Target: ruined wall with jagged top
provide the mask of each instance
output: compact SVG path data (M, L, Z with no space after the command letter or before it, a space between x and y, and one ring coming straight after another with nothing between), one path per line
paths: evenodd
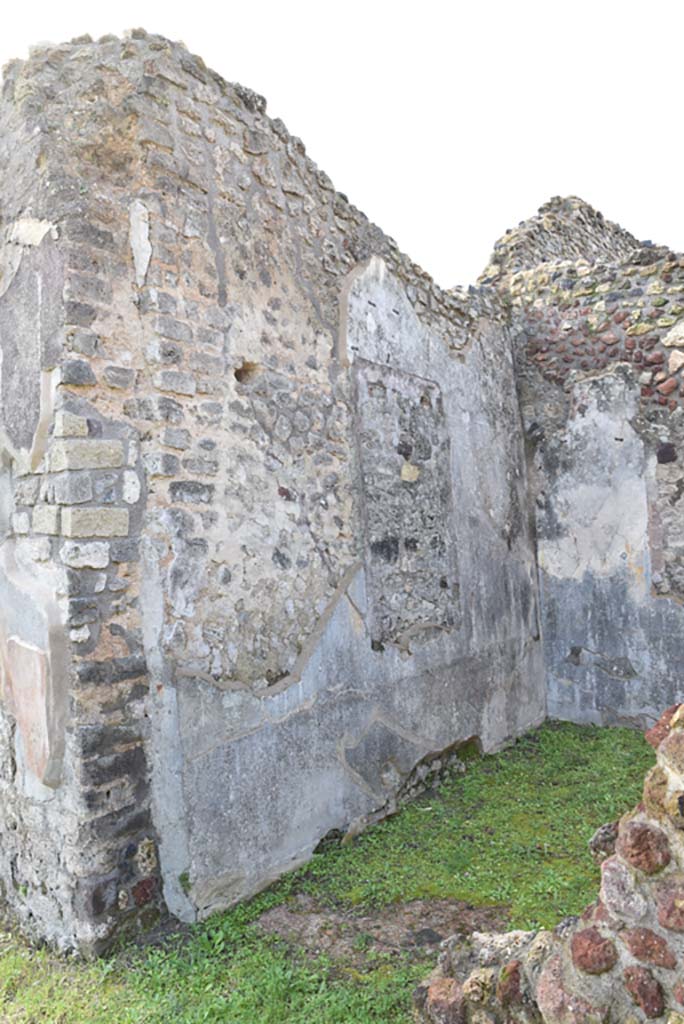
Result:
M483 277L510 300L521 407L526 429L535 502L541 601L550 715L573 720L646 726L662 708L681 698L681 645L684 628L684 388L684 259L663 247L640 242L604 219L579 199L551 200L536 216L502 238Z
M476 933L469 939L456 935L444 941L438 967L415 994L419 1021L431 1024L641 1024L654 1019L679 1024L684 1020L684 982L680 971L684 946L684 876L682 872L684 811L684 705L672 705L645 735L655 750L657 761L645 777L642 801L618 821L602 827L589 844L602 871L598 898L578 917L567 917L552 930Z
M257 95L223 81L179 45L137 31L129 36L40 48L7 70L4 87L0 204L3 270L0 309L4 538L0 548L3 680L1 713L4 818L0 868L6 905L29 933L68 948L98 951L115 935L148 927L167 910L188 921L242 898L307 858L328 831L358 830L390 810L471 736L491 750L545 717L534 549L523 442L506 305L493 288L444 293L339 193Z
M681 462L684 262L664 248L643 244L577 199L554 200L501 240L477 288L443 292L340 193L254 92L224 81L178 43L138 32L42 48L6 69L0 113L0 789L0 880L5 906L31 936L96 953L115 936L145 930L167 912L190 921L244 898L305 859L329 832L354 834L413 794L471 738L492 750L543 719L549 713L574 720L640 724L678 697L684 575Z

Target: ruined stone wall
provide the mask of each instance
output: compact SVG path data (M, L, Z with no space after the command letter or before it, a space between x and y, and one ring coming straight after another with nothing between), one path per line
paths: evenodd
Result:
M510 236L508 246L528 268L506 275L504 289L511 296L521 403L528 436L536 512L543 626L550 715L571 720L647 725L662 706L672 704L681 694L680 650L684 618L684 506L681 499L684 488L684 394L680 372L684 361L684 261L665 249L639 243L610 226L582 251L574 219L593 220L578 200L548 204L569 219L548 253L549 264L530 266L540 252L526 250L527 229ZM568 233L568 252L581 255L576 261L555 261Z
M3 754L2 881L7 906L29 934L68 947L97 950L111 931L105 912L117 906L123 928L151 924L158 913L158 875L143 736L146 671L138 610L135 544L129 543L142 524L142 482L138 433L120 415L120 403L95 394L97 359L111 360L130 326L99 336L92 327L98 316L116 321L113 286L121 262L110 227L114 201L104 169L123 176L133 168L126 151L127 114L119 109L115 83L108 102L101 71L85 81L65 49L37 52L30 62L8 67L2 100L1 283L3 538L0 553ZM79 126L91 116L91 135Z
M590 842L595 860L602 865L599 897L578 917L567 917L552 931L516 931L498 934L476 933L466 940L460 934L444 941L438 967L415 994L419 1020L429 1024L623 1024L640 1024L652 1020L683 1024L684 986L681 969L684 940L684 888L682 831L684 824L684 705L673 705L645 735L656 751L656 764L645 777L642 801L618 821L602 826Z
M190 920L247 895L308 856L328 830L358 829L386 812L455 746L475 735L491 750L545 717L545 701L526 470L506 310L493 289L443 293L338 192L253 92L225 83L180 46L136 32L132 37L45 48L9 68L5 81L2 197L3 267L20 267L0 300L3 405L6 527L2 558L24 550L45 569L20 568L21 584L46 577L50 598L29 596L47 624L34 628L3 610L9 660L15 635L41 664L52 703L35 699L10 665L3 690L5 806L13 808L18 864L3 855L6 901L28 930L67 947L98 949L117 931L149 926L161 910ZM29 738L54 752L60 768L43 776L36 758L24 784L11 766ZM48 707L37 732L23 712ZM40 674L33 663L23 672L34 688ZM16 323L27 335L18 362Z
M575 720L642 724L677 697L684 580L682 493L684 262L665 249L643 244L578 200L554 200L500 242L478 288L444 293L339 193L254 92L224 82L180 45L137 33L41 49L7 69L0 115L0 629L1 873L5 904L28 932L69 948L98 951L114 934L149 927L167 910L188 921L250 894L307 857L329 831L355 831L389 812L472 736L491 750L544 718L548 688L550 714Z
M557 264L573 264L576 260L583 265L620 262L632 256L640 249L642 244L624 228L605 219L601 213L578 197L554 197L543 205L536 214L509 230L496 242L489 262L479 279L481 283L502 284L506 290L511 286L511 277L522 271L545 270L555 272Z

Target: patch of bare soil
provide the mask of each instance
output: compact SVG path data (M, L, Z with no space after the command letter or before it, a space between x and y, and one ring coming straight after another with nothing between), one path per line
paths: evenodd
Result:
M265 932L276 935L312 956L323 954L361 969L370 956L380 954L401 955L410 959L422 959L435 953L442 940L454 934L466 936L475 931L504 931L508 923L508 910L503 906L477 907L462 901L426 899L391 905L373 912L341 911L322 906L310 897L301 894L289 903L273 908L262 915L255 923Z

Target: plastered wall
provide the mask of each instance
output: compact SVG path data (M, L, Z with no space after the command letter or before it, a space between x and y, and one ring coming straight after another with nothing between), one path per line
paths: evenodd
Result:
M684 554L681 468L684 264L668 250L642 244L578 200L555 200L500 241L478 286L442 291L340 193L254 92L223 81L177 43L136 31L129 36L39 48L6 70L0 114L0 671L1 884L5 906L31 937L96 954L117 936L144 932L169 912L189 922L244 898L306 859L328 833L353 836L433 780L468 740L492 751L546 718L641 725L678 698Z
M506 310L494 289L443 292L337 191L255 93L221 80L181 46L135 32L127 39L82 40L38 50L7 69L4 88L3 176L14 185L2 191L3 267L0 325L5 425L2 495L6 527L0 562L19 549L34 560L18 574L37 623L12 646L13 616L3 613L8 653L30 682L4 687L6 806L15 808L18 859L3 862L6 904L31 935L95 953L118 935L144 930L169 911L189 921L248 895L306 858L328 832L354 832L391 810L471 739L492 750L544 718L545 699L534 552L523 441ZM35 740L25 785L10 765Z
M662 710L682 699L681 651L684 626L683 473L684 410L681 372L684 361L684 260L666 248L642 243L577 199L553 200L538 215L501 239L484 277L510 296L517 376L528 445L531 487L535 502L542 615L550 715L575 721L648 727Z

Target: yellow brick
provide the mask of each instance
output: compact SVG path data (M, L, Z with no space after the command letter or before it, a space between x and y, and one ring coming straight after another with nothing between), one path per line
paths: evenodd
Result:
M417 481L420 475L420 467L404 461L401 468L401 479L406 482L413 482Z
M54 535L59 534L59 507L52 505L38 505L33 509L32 524L33 532Z
M61 410L55 414L54 433L54 437L87 437L88 433L88 426L87 421L84 417L78 416L67 411Z
M104 537L127 536L129 528L129 515L128 510L119 508L77 508L69 507L62 510L62 535L69 537Z
M117 440L75 439L55 441L50 451L50 469L54 472L70 469L82 469L115 468L123 465L124 453L122 442Z

